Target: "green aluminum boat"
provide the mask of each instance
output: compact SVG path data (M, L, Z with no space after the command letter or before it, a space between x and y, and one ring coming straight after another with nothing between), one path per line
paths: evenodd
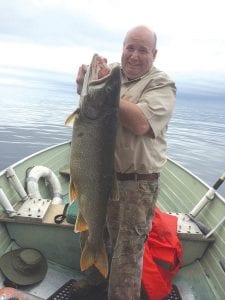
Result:
M74 233L74 225L65 220L59 224L55 223L55 216L62 213L65 206L69 201L69 173L70 141L43 150L25 158L0 172L0 257L11 250L19 248L35 248L42 252L47 260L48 268L46 276L40 283L27 287L22 290L28 294L24 299L47 299L66 283L72 279L80 279L83 275L80 269L80 253L79 234ZM225 199L216 191L224 180L224 174L211 188L199 178L169 158L160 176L160 193L157 204L161 211L177 216L178 220L177 233L182 245L183 252L181 269L173 278L173 283L177 288L180 298L185 300L194 299L210 300L217 299L225 299ZM0 271L0 289L4 287L5 276ZM68 299L66 298L53 298L57 299Z

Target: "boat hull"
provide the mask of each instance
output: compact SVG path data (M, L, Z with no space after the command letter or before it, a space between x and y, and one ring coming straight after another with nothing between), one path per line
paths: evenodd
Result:
M224 283L225 279L224 265L225 259L224 247L225 241L225 232L222 225L216 226L224 217L225 211L225 199L216 192L213 198L199 213L195 218L198 222L202 222L209 230L216 229L211 236L206 238L206 234L197 231L195 224L188 217L190 212L210 188L202 180L169 158L160 176L160 192L157 204L162 211L178 215L178 235L182 241L183 253L182 268L174 278L174 282L192 296L201 299L225 299ZM70 152L70 142L62 144L45 149L26 158L11 166L15 172L25 190L27 177L32 168L39 165L44 166L52 170L59 180L62 188L62 194L63 204L51 206L47 211L40 223L33 220L26 221L17 219L9 218L5 212L4 207L0 206L0 256L12 248L21 247L33 247L39 249L46 257L50 265L48 277L57 273L62 280L57 283L58 287L71 277L82 278L79 265L80 255L79 235L74 233L72 224L65 222L57 225L54 221L54 216L63 212L64 205L69 201L68 193L69 175L68 171ZM6 169L0 172L0 186L9 200L11 205L16 209L22 200L6 175ZM53 193L50 185L45 183L45 179L41 178L38 183L39 191L43 199L52 199ZM42 298L54 292L54 284L47 292L43 283L37 287L29 290ZM0 287L3 286L3 277L0 277Z

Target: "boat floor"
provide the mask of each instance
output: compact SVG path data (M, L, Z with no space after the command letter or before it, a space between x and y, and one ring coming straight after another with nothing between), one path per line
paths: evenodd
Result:
M40 283L21 289L22 290L30 294L38 297L42 299L46 299L50 297L57 290L67 282L71 279L75 279L78 280L82 278L83 276L80 272L65 268L55 264L48 261L48 270L46 275L44 279ZM0 288L4 287L3 282L4 282L4 278L2 278L0 273Z
M196 261L188 266L182 267L180 271L178 273L173 279L173 283L175 284L178 289L181 296L182 300L190 300L197 299L201 300L202 299L206 300L219 299L215 294L212 289L212 288L209 283L209 279L207 278L206 274L203 269L202 266L198 260L196 260Z
M206 300L217 299L215 295L212 291L209 284L206 276L202 269L201 265L198 260L196 262L188 266L183 267L179 272L173 279L173 283L177 288L179 292L181 299L184 300L205 299ZM39 284L24 288L23 291L24 291L42 299L47 299L52 295L61 287L67 282L73 279L78 280L84 277L83 276L82 273L74 270L63 268L60 266L50 262L48 262L48 270L45 279ZM3 283L4 279L0 273L0 288L4 286ZM166 299L180 299L178 296L171 296ZM58 297L56 299L68 299Z

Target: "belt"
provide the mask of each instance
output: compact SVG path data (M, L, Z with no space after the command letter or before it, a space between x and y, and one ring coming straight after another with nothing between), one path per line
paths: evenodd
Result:
M120 182L121 181L138 180L136 181L140 180L151 180L158 179L160 175L159 173L140 174L136 173L115 173L117 174L117 178Z

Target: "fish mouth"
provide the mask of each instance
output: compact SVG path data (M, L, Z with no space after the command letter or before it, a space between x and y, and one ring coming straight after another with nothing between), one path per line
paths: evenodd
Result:
M105 81L111 75L112 69L107 63L107 59L97 54L94 54L90 65L90 70L88 76L88 84L91 85L95 85Z
M102 83L104 83L106 79L110 76L112 72L112 68L107 65L107 60L103 57L97 54L94 54L91 62L88 68L84 78L83 86L81 94L83 96L87 95L88 93L89 86L98 86Z
M107 59L97 54L93 54L92 60L88 68L84 78L83 87L82 89L81 96L86 96L88 93L89 88L93 88L95 89L102 88L107 80L108 79L113 75L114 70L120 68L118 64L114 64L110 67L107 63Z

